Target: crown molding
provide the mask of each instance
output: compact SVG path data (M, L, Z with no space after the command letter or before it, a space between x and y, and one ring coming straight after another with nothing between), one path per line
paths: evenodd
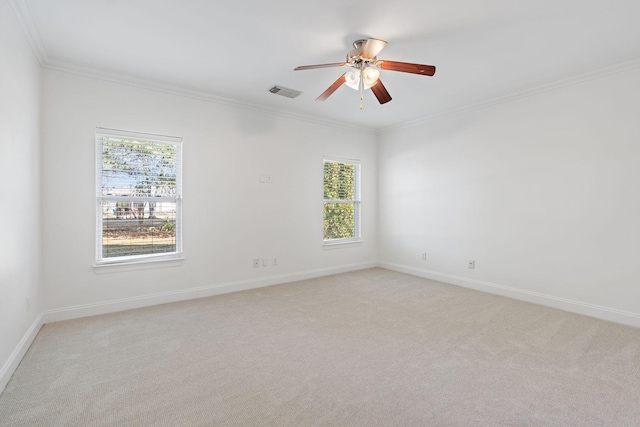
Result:
M281 109L267 107L233 99L216 94L134 77L119 73L113 73L63 62L48 60L41 64L43 68L110 82L219 104L307 122L309 123L348 130L375 136L382 135L397 130L413 127L439 118L487 108L492 106L517 100L630 70L640 68L640 58L636 57L622 62L530 86L508 94L483 101L466 105L383 128L377 129L351 124L347 122L337 121L293 112ZM24 0L8 0L21 2Z
M25 0L7 0L16 17L24 31L35 55L41 67L47 69L74 74L86 77L145 89L235 107L302 121L324 126L328 126L367 134L375 135L376 131L366 127L329 119L321 119L311 115L307 115L281 109L266 107L246 102L236 100L215 94L149 80L131 77L124 74L106 72L101 70L76 65L51 59L47 53L39 33L34 22L28 5Z
M510 102L585 82L630 70L640 68L640 58L636 57L625 61L573 75L533 85L511 93L476 103L454 108L449 110L393 125L378 130L377 134L382 135L397 130L413 127L439 118L482 109L504 103Z
M640 58L637 57L611 65L564 77L536 84L511 93L479 102L465 105L382 128L377 129L336 120L320 118L312 115L302 114L287 110L263 106L233 99L216 94L144 79L137 78L118 73L112 73L86 67L82 67L69 63L52 60L48 55L32 17L29 7L25 0L6 0L23 29L38 61L43 68L145 89L240 108L293 119L319 125L328 126L375 136L382 135L393 131L416 126L439 118L482 109L588 81L640 67Z
M204 91L195 90L151 80L134 77L119 73L115 73L53 60L49 60L42 65L43 68L51 70L109 82L179 96L185 97L241 109L249 110L311 123L324 126L328 126L367 134L376 135L376 131L365 127L328 119L323 119L310 115L301 114L281 109L273 108L237 100L216 94Z
M7 0L8 3L13 11L16 18L18 20L24 31L36 57L41 66L44 66L48 61L48 56L41 38L33 20L29 7L24 0Z

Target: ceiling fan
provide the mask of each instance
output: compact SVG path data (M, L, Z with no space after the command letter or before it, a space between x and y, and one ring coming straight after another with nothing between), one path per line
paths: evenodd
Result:
M363 99L363 91L370 88L376 97L380 104L385 104L392 99L390 95L380 79L380 70L388 70L422 75L431 76L435 75L435 66L377 59L377 56L388 43L383 40L371 38L357 40L353 43L354 49L347 53L346 62L301 66L295 67L295 71L320 68L348 66L352 68L343 74L315 100L321 101L325 100L344 84L360 92L360 99Z

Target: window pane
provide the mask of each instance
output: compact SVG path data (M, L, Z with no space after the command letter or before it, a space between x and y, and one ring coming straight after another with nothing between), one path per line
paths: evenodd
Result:
M332 239L353 238L355 237L355 203L326 203L324 206L324 240Z
M103 137L102 142L102 195L131 196L176 196L176 178L177 172L176 145L151 141L140 141L128 139L111 137Z
M324 163L324 199L335 200L355 200L355 165L351 164L326 161Z
M140 202L102 201L102 259L118 257L176 252L176 202Z
M98 204L97 239L96 262L112 261L117 262L156 254L177 255L182 251L180 200L181 196L181 155L182 143L180 138L131 133L113 130L114 134L96 133L98 159L96 177Z

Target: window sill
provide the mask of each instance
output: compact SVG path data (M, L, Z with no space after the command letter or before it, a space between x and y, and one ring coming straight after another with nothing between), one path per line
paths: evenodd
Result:
M361 246L363 242L360 238L357 240L345 240L333 241L323 242L323 249L328 250L343 248Z
M175 267L179 267L183 265L185 258L181 256L177 257L165 258L149 258L140 260L136 260L96 264L93 266L95 274L103 274L123 272L140 270L151 269Z

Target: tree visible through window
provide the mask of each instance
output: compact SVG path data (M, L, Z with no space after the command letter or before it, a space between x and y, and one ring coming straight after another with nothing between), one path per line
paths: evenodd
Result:
M356 161L344 161L324 159L324 242L358 241L360 238L360 164Z
M176 138L103 130L96 135L97 147L97 245L96 258L97 262L121 261L159 256L176 255L181 252L181 228L180 224L181 202L181 141Z

